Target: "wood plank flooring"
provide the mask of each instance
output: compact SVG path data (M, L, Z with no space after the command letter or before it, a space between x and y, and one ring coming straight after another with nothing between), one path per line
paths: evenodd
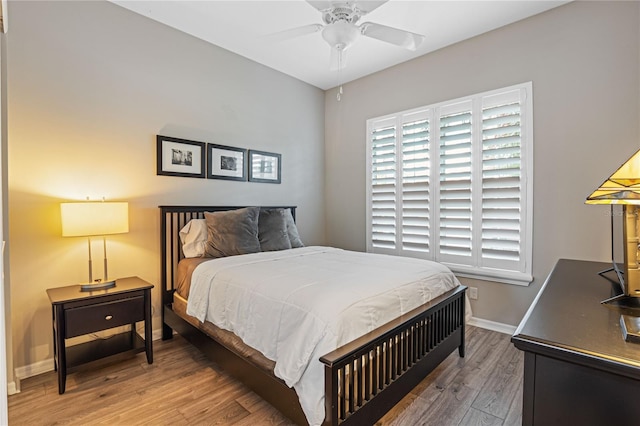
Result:
M244 386L227 375L181 337L177 336L168 342L154 342L154 364L148 365L143 353L129 360L107 366L95 371L84 369L67 376L66 394L57 395L57 373L51 372L23 380L21 393L8 397L10 425L235 425L239 426L286 425L292 424L276 410ZM468 326L466 358L459 358L456 350L428 377L378 422L377 426L425 425L442 426L501 425L508 426L521 425L523 365L523 354L510 344L510 336Z

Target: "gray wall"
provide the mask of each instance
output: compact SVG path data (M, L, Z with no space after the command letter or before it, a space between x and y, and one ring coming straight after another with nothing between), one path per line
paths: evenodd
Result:
M480 299L473 303L475 317L516 325L555 262L560 257L602 260L608 259L608 208L583 205L586 195L638 148L640 109L640 5L636 2L575 2L345 85L342 102L336 102L334 90L327 93L103 1L71 2L33 2L10 2L11 27L6 39L8 134L8 202L11 302L15 367L51 359L50 307L44 289L86 280L86 241L60 237L59 202L91 196L130 201L131 233L109 239L110 271L114 276L137 275L159 285L158 204L298 204L300 231L307 244L327 244L358 250L365 250L365 123L368 118L530 80L534 86L534 282L527 287L476 281ZM155 138L157 134L283 153L283 185L258 184L155 176ZM158 328L159 291L154 290L155 324Z
M474 317L516 326L558 258L574 258L605 261L609 259L609 207L584 205L585 197L640 147L639 128L640 78L640 2L575 2L457 44L345 85L341 103L335 100L335 90L327 91L325 110L326 160L327 240L330 245L365 251L366 228L365 172L366 148L365 121L370 118L527 81L533 81L534 103L534 230L533 283L527 287L472 280L462 280L479 288L479 299L472 303Z
M87 280L87 244L84 238L61 238L59 202L86 198L130 201L130 233L109 237L109 272L113 277L137 275L156 285L153 294L155 312L154 327L159 328L160 281L159 204L245 205L298 205L299 232L307 244L324 244L324 189L321 177L324 172L324 92L314 87L104 1L22 1L9 3L10 30L6 37L8 90L8 173L11 306L16 368L52 359L50 307L45 289ZM282 153L282 181L281 185L156 176L156 134L246 148ZM102 276L101 261L94 261L94 276ZM102 247L96 242L94 257L101 259Z

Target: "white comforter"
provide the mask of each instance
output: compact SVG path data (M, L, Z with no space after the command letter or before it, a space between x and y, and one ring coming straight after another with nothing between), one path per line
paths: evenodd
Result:
M323 368L319 360L321 356L459 285L458 281L448 268L436 262L391 256L361 253L326 247L305 247L277 252L266 252L216 259L199 265L193 273L187 312L201 321L208 321L239 336L245 343L258 350L275 362L275 374L296 390L307 419L311 425L320 425L324 419L324 391Z

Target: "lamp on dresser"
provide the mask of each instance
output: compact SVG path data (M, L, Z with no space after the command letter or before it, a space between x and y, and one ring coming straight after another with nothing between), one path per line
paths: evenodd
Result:
M89 282L81 284L81 291L90 291L108 288L116 286L115 280L108 278L107 266L106 235L125 233L129 232L128 215L128 202L106 202L77 202L61 203L62 237L73 237L82 236L88 238L89 274ZM91 239L95 236L102 236L103 240L104 262L104 273L102 279L93 279L92 264Z
M623 215L623 251L624 263L623 270L619 271L614 259L612 268L616 270L623 293L603 302L617 306L628 312L628 309L640 309L640 227L639 221L640 205L640 149L624 163L591 194L587 197L586 204L606 204L611 205L618 204L622 205ZM640 341L640 311L635 315L621 315L621 324L625 340L631 340Z

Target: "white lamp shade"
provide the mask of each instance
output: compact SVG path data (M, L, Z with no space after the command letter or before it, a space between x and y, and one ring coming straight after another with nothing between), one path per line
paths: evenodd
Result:
M61 203L62 233L62 237L87 236L99 236L112 234L125 233L129 232L128 215L128 202L76 202L74 203Z

